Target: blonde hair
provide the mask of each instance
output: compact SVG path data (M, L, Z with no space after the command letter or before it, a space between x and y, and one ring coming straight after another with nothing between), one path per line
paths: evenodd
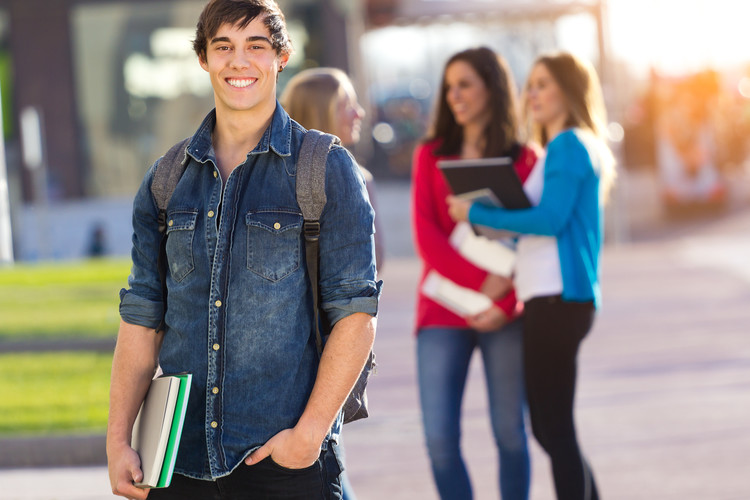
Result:
M592 65L588 62L569 53L562 52L557 54L543 55L535 61L534 66L541 64L547 69L563 94L568 113L565 126L580 128L589 132L597 139L600 146L601 169L600 177L605 199L615 179L615 161L607 142L607 113L598 76ZM543 127L529 119L528 100L524 95L524 112L527 117L527 124L531 138L545 147L550 139Z
M353 94L353 86L345 72L335 68L315 68L301 71L289 80L280 98L280 102L289 115L304 127L308 129L316 129L328 133L337 134L337 107L340 100L348 94Z

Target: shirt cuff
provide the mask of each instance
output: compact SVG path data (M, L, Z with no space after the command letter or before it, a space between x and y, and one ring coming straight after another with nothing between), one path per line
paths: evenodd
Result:
M322 304L322 309L326 314L331 326L335 325L338 321L352 314L359 312L368 314L374 317L377 316L379 300L382 286L382 280L376 283L374 288L368 289L373 293L369 296L361 296L338 299L326 302Z
M119 310L122 320L130 324L152 328L157 328L161 322L164 314L163 303L160 301L156 302L141 297L126 289L121 289L120 294L120 303Z

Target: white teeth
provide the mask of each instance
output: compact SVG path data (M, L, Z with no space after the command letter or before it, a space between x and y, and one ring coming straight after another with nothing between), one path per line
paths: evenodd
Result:
M226 81L231 85L231 86L241 88L247 87L247 86L251 85L252 81L250 80L230 79Z

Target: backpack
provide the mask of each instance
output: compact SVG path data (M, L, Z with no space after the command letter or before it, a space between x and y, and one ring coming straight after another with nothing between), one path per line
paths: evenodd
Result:
M321 356L325 340L330 332L321 333L321 329L329 330L321 326L319 298L319 257L320 217L326 203L325 184L325 172L328 153L334 144L340 144L338 137L315 130L309 130L305 135L300 149L297 164L296 197L304 218L303 228L307 268L312 290L316 344L319 356ZM162 287L164 310L167 306L166 293L166 249L167 207L173 193L189 161L186 149L191 137L173 145L158 162L152 183L151 190L158 209L158 228L162 236L157 262ZM375 354L371 350L362 372L342 408L344 424L368 417L366 386L370 375L376 370ZM157 332L165 329L163 317Z

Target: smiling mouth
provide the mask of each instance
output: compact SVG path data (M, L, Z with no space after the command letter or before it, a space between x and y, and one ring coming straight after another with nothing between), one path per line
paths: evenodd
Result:
M254 83L258 79L248 79L228 78L226 80L229 85L236 88L244 88L249 86Z

